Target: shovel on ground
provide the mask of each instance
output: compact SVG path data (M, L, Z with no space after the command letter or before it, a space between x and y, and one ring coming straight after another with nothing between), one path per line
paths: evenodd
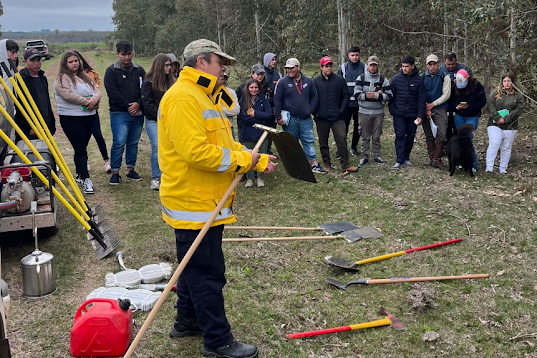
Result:
M358 270L358 266L364 264L377 261L383 260L417 251L425 250L455 243L462 241L462 239L454 239L446 241L416 248L384 255L358 261L352 264L347 261L343 259L330 256L325 256L325 261L330 264L339 267L350 270Z
M286 334L285 337L289 339L294 339L314 336L328 334L345 331L360 329L370 328L383 326L390 325L396 330L401 331L406 329L400 321L394 316L390 313L386 311L383 307L380 307L379 314L386 316L384 319L374 321L351 325L332 328L318 330L306 332L295 333L291 334Z
M228 188L213 211L182 260L167 284L165 289L141 327L138 333L123 358L131 358L142 337L146 331L174 285L183 271L207 232L224 206L228 198L234 191L244 174L238 174ZM258 153L260 147L268 135L270 129L271 137L276 144L279 154L288 158L293 155L287 154L287 147L278 147L276 141L283 142L278 140L278 136L283 135L283 132L272 129L274 128L262 126L264 131L253 150ZM287 172L289 163L296 163L297 167L304 168L304 173L293 171L293 175L289 172L287 173L297 179L310 182L316 182L311 180L313 174L307 160L302 150L302 160L306 160L306 165L298 163L298 159L295 158L287 164L283 164ZM285 140L290 146L295 145L299 143L292 137L285 136ZM296 143L291 144L291 138ZM282 162L286 163L283 159Z
M352 281L348 283L344 283L334 279L328 278L327 277L326 282L337 288L344 290L350 285L357 284L367 285L378 284L387 284L407 282L419 282L430 281L451 280L474 279L483 278L487 278L490 276L487 274L469 274L471 275L449 276L423 277L413 277L415 278L407 277L400 278L378 279L373 279L367 280L367 279Z

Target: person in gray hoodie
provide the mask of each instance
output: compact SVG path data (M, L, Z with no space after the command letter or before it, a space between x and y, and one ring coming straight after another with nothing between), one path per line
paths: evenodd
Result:
M383 76L379 70L379 60L377 56L370 56L367 61L367 68L365 72L357 78L354 94L359 104L359 121L361 129L362 144L361 147L361 159L358 167L362 167L369 162L370 144L372 140L372 155L374 163L381 164L385 163L380 156L381 146L380 137L382 133L382 129L384 117L384 106L392 97L392 91L388 79Z
M263 59L263 63L265 71L265 82L261 90L261 91L269 101L269 102L274 112L274 96L275 88L277 83L282 77L276 68L277 64L277 56L273 53L266 53ZM268 148L267 153L272 155L272 141L269 135L268 140ZM273 111L273 121L271 121L271 127L276 128L276 122L275 117Z

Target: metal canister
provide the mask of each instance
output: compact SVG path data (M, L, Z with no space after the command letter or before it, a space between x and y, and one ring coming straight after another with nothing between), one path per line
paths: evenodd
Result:
M21 266L23 282L23 292L25 297L34 299L42 297L52 293L56 290L53 260L53 255L39 250L35 250L30 254L21 259Z

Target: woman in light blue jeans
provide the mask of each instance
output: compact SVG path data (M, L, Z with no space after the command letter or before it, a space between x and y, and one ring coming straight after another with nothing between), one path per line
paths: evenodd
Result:
M174 77L171 73L171 60L167 55L160 53L154 58L150 68L143 82L141 90L142 96L143 109L146 120L146 129L151 145L152 150L151 155L151 166L152 178L150 186L150 190L159 190L161 173L158 162L158 128L157 120L159 104L164 94L174 83Z

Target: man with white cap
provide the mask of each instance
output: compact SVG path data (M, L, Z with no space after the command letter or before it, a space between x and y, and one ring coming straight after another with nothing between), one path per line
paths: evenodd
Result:
M284 67L287 71L287 76L283 77L276 85L274 101L275 113L275 118L285 131L293 135L296 139L301 141L307 159L311 162L311 172L325 174L326 172L319 164L316 158L316 153L314 141L313 122L311 116L318 104L318 97L316 89L311 79L301 73L299 60L295 58L288 58ZM289 121L286 123L282 116L282 110L289 112Z
M321 154L324 164L324 170L328 172L332 171L331 161L329 149L329 135L331 130L338 149L337 150L343 173L353 173L358 171L358 168L349 164L349 153L347 148L346 129L344 118L344 114L348 104L349 98L349 94L346 82L343 77L332 72L333 61L328 55L320 59L321 73L313 79L318 95L319 101L314 113Z
M276 167L273 157L248 150L241 144L232 140L229 122L222 113L222 106L231 108L234 102L223 87L226 65L232 65L236 60L223 52L215 42L203 39L192 42L185 47L183 68L176 84L167 91L160 104L158 119L159 149L159 161L162 172L160 192L163 220L175 229L177 257L181 261L231 183L237 173L245 173L251 169L267 173L272 172ZM228 199L182 273L177 284L177 316L170 332L171 337L183 337L203 334L205 340L200 352L206 356L241 358L257 356L259 350L254 346L235 341L225 314L224 301L222 290L226 283L224 256L222 250L222 236L224 225L236 221L233 206L234 192Z
M425 165L432 166L443 170L447 170L442 161L443 150L447 140L446 134L448 125L448 119L449 99L451 95L451 79L448 73L439 69L439 58L434 54L429 54L426 59L427 71L422 74L426 89L426 118L423 122L423 128L426 138L426 142L429 161ZM432 121L436 127L436 135L433 134L432 126L430 121Z

